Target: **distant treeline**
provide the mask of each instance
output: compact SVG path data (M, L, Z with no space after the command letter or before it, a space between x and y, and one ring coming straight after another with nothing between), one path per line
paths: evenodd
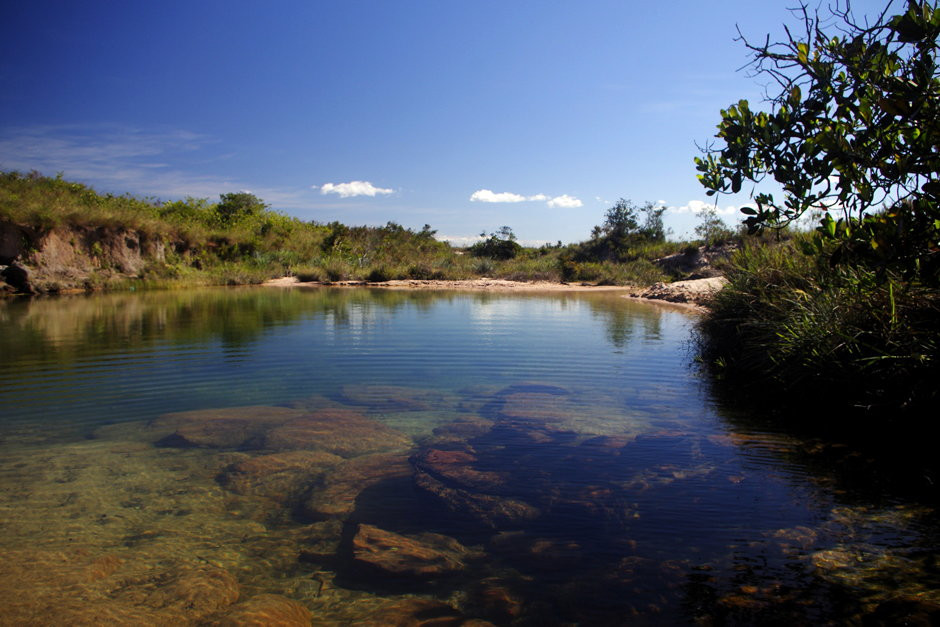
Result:
M652 261L698 244L667 241L661 218L663 210L650 204L638 207L623 199L608 211L603 225L596 227L589 240L577 244L522 247L510 227L501 227L465 250L436 239L430 224L417 231L389 221L385 226L357 226L301 220L270 209L263 200L248 192L222 194L216 202L196 197L167 202L128 195L100 194L85 185L36 173L0 172L0 220L32 228L37 234L57 228L104 228L132 230L166 244L164 259L150 264L138 278L149 285L254 283L278 276L292 275L306 281L364 280L378 282L396 279L463 279L484 276L497 278L641 285L679 277L675 271L666 272ZM702 233L714 241L716 232Z

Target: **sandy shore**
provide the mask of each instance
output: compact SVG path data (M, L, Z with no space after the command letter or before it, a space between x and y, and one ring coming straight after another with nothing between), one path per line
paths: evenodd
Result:
M300 288L304 289L328 287L364 287L388 289L429 290L461 290L507 292L573 292L621 292L624 297L695 307L699 307L726 283L725 278L719 277L657 284L644 288L625 286L601 286L579 283L560 283L545 281L513 281L501 279L481 278L465 280L394 280L385 282L343 281L329 283L317 282L301 282L295 277L284 277L265 282L264 286Z
M544 281L515 281L500 279L482 278L463 280L393 280L382 282L350 281L340 281L327 283L319 282L300 283L295 277L285 277L268 281L264 285L270 286L293 287L305 288L310 287L363 287L392 289L502 291L630 291L631 287L621 286L596 286L588 284L569 284Z

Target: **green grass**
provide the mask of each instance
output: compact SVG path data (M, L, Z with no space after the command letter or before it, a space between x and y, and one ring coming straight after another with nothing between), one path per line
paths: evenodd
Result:
M697 323L697 342L700 355L718 379L719 387L758 406L811 408L827 412L832 420L854 416L898 416L931 407L937 400L940 377L940 292L896 279L881 283L872 271L859 266L830 267L829 263L801 253L798 237L778 244L750 243L733 256L724 271L730 284L714 298L708 314Z
M688 243L636 241L624 260L592 259L581 244L520 248L512 259L496 259L471 255L436 240L430 226L416 232L391 222L381 227L306 222L268 209L258 198L247 211L233 212L224 208L225 203L191 198L166 203L149 198L100 194L84 185L31 173L0 172L0 220L31 227L38 235L56 228L116 231L135 230L152 242L162 242L167 252L165 262L152 261L136 278L111 274L92 277L82 285L89 289L151 288L190 285L225 285L257 283L278 276L296 276L305 281L337 281L350 280L379 282L397 279L459 280L482 276L523 281L532 280L595 283L610 285L646 285L669 278L650 260L682 250ZM90 257L102 256L90 246L83 252Z

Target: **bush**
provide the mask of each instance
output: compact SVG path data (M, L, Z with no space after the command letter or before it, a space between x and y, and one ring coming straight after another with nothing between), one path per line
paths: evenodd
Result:
M392 279L391 273L389 272L388 268L381 266L372 269L367 275L366 280L370 282L385 282Z
M845 267L834 269L801 252L798 239L772 246L749 244L733 255L726 270L729 285L714 297L709 314L700 319L696 333L699 353L712 372L733 388L734 397L763 406L811 405L818 410L827 409L832 417L858 413L880 415L931 407L939 395L935 383L940 375L940 346L937 322L940 318L940 293L925 288L897 287L899 282L882 283L870 269Z
M469 247L469 253L476 257L484 257L499 260L505 260L514 258L521 252L522 248L516 241L516 237L509 226L503 226L498 231L491 233L489 237ZM486 237L485 231L480 237Z

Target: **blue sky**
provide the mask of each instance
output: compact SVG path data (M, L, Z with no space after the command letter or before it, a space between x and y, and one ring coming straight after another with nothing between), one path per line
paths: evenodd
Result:
M427 223L455 242L508 224L524 242L582 241L617 198L665 203L667 224L677 236L688 234L698 219L692 210L712 203L696 180L693 158L714 133L721 109L740 99L761 100L761 82L737 70L748 61L742 44L734 42L737 24L749 37L780 32L782 23L794 23L787 9L793 1L639 2L596 0L573 2L417 0L245 1L34 0L2 5L0 20L0 169L42 172L88 183L100 191L170 199L192 196L216 199L220 193L250 190L276 209L303 219L379 225L391 220L416 229ZM719 209L736 222L736 210L747 198L720 198ZM886 3L868 0L851 3L857 15L877 13Z

